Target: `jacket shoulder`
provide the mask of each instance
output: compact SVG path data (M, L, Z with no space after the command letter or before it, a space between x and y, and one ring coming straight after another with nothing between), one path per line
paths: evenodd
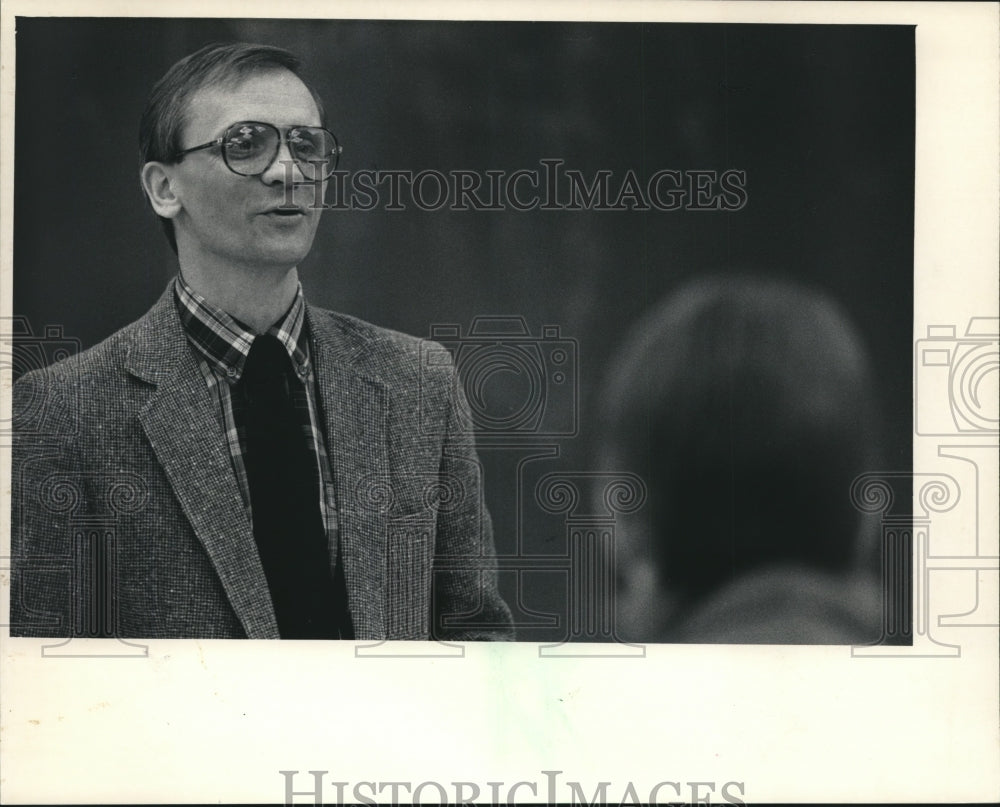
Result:
M82 423L94 419L100 421L109 417L109 402L125 400L128 396L128 381L125 369L128 352L142 323L141 319L114 333L96 345L26 373L13 385L12 394L13 431L19 441L46 440L71 440L80 433ZM39 360L52 353L32 343L24 347Z
M410 386L419 378L441 382L451 379L454 373L454 366L450 352L436 342L373 324L353 316L323 309L313 309L313 313L321 317L327 329L332 328L342 346L343 357L360 372L373 377L392 387L400 384Z
M29 371L19 378L14 387L14 393L27 388L73 386L105 383L111 375L117 375L122 369L126 355L142 320L138 320L122 328L95 345L77 353L72 353L43 367Z

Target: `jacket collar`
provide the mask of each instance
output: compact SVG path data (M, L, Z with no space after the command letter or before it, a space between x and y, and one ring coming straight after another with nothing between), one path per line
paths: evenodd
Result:
M172 280L153 308L135 325L125 362L126 369L136 377L157 387L138 417L183 510L216 569L228 597L249 638L277 638L277 625L254 539L250 517L241 497L220 417L175 309ZM384 382L363 370L368 349L364 341L347 332L341 319L307 304L315 368L340 524L339 547L357 639L383 638L386 634L385 599L388 516L368 502L363 484L376 480L389 482L388 441L388 394Z
M326 447L332 471L340 528L339 548L356 639L374 639L386 637L386 592L388 517L382 508L373 505L369 492L371 484L389 484L388 435L389 396L385 383L364 370L370 346L345 330L344 321L326 311L307 305L319 394L325 426Z

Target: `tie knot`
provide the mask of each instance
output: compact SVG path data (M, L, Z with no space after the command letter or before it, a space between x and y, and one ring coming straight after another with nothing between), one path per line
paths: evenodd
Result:
M268 334L263 334L255 337L245 363L243 377L248 387L273 387L282 384L287 377L291 366L291 360L285 347L275 336Z

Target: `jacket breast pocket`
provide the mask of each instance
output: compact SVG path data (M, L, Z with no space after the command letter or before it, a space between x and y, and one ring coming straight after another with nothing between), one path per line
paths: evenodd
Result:
M389 522L389 532L385 600L387 639L408 639L425 640L429 638L429 627L431 603L432 550L433 544L434 519L426 514L392 517Z

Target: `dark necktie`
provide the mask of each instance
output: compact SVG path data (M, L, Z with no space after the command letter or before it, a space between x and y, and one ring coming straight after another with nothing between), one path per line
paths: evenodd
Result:
M250 494L254 536L271 595L281 637L295 639L352 637L340 562L332 575L326 534L320 511L316 461L294 406L293 388L303 383L295 375L288 352L276 337L265 334L254 338L241 381L245 395L246 465Z

